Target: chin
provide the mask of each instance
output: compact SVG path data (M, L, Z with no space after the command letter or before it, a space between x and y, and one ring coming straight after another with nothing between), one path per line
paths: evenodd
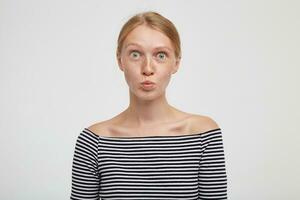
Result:
M147 91L140 88L138 88L138 90L133 92L133 95L138 99L144 101L151 101L157 99L161 94L160 95L157 91L159 90L151 90Z

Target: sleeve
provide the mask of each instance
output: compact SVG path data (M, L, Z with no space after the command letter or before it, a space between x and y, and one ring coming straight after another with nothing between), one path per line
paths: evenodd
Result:
M208 199L212 200L220 200L227 199L227 176L226 172L224 150L223 145L222 134L220 128L214 130L206 132L201 135L202 149L202 156L200 160L199 173L199 199L204 200Z
M98 171L98 143L99 139L94 135L89 134L85 132L81 132L76 141L75 148L72 165L72 183L70 199L73 200L99 200L99 195L100 177Z

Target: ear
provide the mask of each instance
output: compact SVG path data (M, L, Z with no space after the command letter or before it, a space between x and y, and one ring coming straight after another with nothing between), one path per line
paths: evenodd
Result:
M176 60L175 65L173 69L172 75L173 74L177 72L180 65L181 57L178 57Z
M118 54L116 55L119 68L121 71L125 71L124 70L122 63L121 56Z

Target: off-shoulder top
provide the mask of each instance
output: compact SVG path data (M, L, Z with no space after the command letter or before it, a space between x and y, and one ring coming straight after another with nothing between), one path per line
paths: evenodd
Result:
M98 200L151 200L155 199L160 200L175 199L180 200L213 199L227 199L227 178L225 164L225 159L221 129L219 128L200 133L187 135L163 136L125 137L119 137L101 136L93 132L87 128L84 128L77 137L74 153L72 167L72 185L70 199L75 200L85 200L89 199Z

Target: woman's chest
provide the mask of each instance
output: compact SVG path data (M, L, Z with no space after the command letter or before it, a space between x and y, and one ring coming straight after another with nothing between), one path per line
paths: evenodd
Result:
M110 197L129 195L136 195L139 199L144 199L153 195L167 195L169 197L173 197L185 199L196 199L198 192L199 163L201 155L200 142L198 138L194 137L189 140L152 140L120 142L102 141L99 146L99 173L101 177L100 188L103 197Z

